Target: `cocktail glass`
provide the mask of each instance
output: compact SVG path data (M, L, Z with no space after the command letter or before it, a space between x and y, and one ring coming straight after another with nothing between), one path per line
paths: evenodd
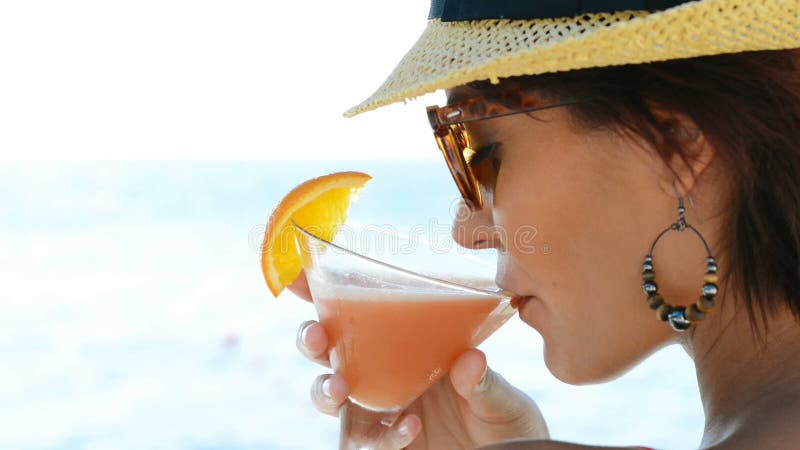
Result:
M478 345L510 318L515 311L512 295L487 286L494 284L488 279L458 277L458 282L441 278L442 268L474 267L473 261L454 252L442 253L427 258L431 269L424 273L388 264L376 258L404 259L417 253L409 246L373 246L370 256L352 251L354 245L336 244L321 238L312 229L295 225L298 248L319 319L328 336L330 362L335 372L344 376L350 387L349 399L340 410L340 450L374 449L383 434L412 402L447 373L455 359L463 352Z

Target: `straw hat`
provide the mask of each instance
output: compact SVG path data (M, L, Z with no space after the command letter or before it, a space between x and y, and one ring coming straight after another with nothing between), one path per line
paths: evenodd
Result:
M432 0L429 24L420 38L376 92L365 101L345 112L347 117L438 90L450 88L473 81L487 79L497 83L498 78L616 65L633 64L735 52L800 48L800 0L712 0L690 1L662 0Z

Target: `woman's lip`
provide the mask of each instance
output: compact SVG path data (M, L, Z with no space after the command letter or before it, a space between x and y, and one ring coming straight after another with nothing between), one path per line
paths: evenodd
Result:
M523 297L519 303L517 312L520 319L524 322L532 327L537 328L535 324L539 315L540 311L534 312L534 308L536 307L535 302L539 300L534 296L526 296L528 297Z
M511 306L515 309L519 310L533 297L531 296L517 296L511 299Z

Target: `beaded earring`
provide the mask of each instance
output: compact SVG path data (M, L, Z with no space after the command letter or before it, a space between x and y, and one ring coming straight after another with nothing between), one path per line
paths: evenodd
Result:
M669 324L674 330L681 332L687 330L692 324L701 320L714 308L714 298L719 290L716 284L718 280L716 262L706 241L696 228L686 223L683 198L678 195L678 218L658 235L652 244L642 266L643 290L647 297L647 305L656 312L658 319ZM682 232L687 229L693 231L702 242L707 254L706 261L706 271L700 297L696 302L688 307L682 306L673 306L665 302L662 296L658 293L652 256L655 245L662 236L671 230Z

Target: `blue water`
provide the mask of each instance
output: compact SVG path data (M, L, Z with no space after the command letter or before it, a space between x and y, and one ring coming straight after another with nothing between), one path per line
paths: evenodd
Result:
M375 177L353 211L360 219L404 228L417 224L447 224L457 193L440 160L411 162L384 161L290 162L150 162L8 163L0 168L0 346L0 449L335 449L337 420L316 414L308 399L308 385L322 370L302 358L294 348L295 329L303 321L314 317L313 307L286 294L276 301L268 294L258 267L258 238L271 208L286 191L304 179L337 170L364 170ZM696 447L702 430L702 414L691 363L681 349L670 346L618 380L599 386L569 387L551 377L541 359L541 341L534 331L514 320L482 345L493 367L539 402L554 438L601 445L642 445L680 449Z

